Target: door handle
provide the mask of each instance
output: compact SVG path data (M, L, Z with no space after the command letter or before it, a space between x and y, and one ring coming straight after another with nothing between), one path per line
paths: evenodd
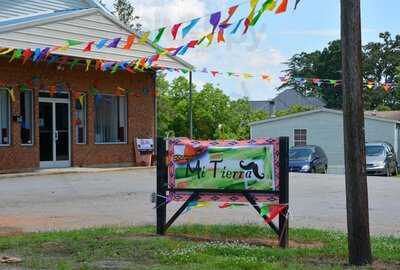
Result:
M58 131L55 131L54 133L54 137L55 141L58 141Z

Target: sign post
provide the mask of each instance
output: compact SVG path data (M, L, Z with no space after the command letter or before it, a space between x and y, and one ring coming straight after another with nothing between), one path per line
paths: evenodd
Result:
M288 154L289 144L287 136L276 139L264 139L245 141L195 141L188 139L174 139L166 141L162 138L158 138L157 173L157 192L156 196L157 220L157 234L164 235L167 230L186 209L197 202L213 201L228 202L246 202L250 204L279 237L279 246L284 248L288 246L288 224L289 191ZM172 201L182 201L182 205L172 217L167 221L166 214L167 204ZM272 219L279 214L279 222L276 226ZM262 208L270 209L268 214ZM165 148L168 142L168 149Z

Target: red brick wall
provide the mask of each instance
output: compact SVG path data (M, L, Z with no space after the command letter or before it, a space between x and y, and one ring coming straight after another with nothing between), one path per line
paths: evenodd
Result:
M112 93L118 86L127 89L132 89L136 94L129 95L127 100L128 106L128 144L95 145L94 141L94 97L88 95L87 112L87 145L76 145L76 135L75 126L71 124L72 131L71 142L71 156L72 166L86 166L127 163L133 164L134 158L133 141L135 137L154 137L154 92L155 84L151 73L140 73L132 74L125 72L118 72L114 75L104 72L91 70L86 73L83 66L75 66L72 71L67 65L60 69L55 65L27 63L23 65L19 62L9 63L4 59L0 59L0 84L12 85L24 83L29 84L33 77L38 77L43 86L54 85L59 83L68 84L72 92L87 92L93 84L103 93ZM40 158L39 145L39 111L38 94L37 89L34 93L35 115L35 140L33 146L21 146L20 139L20 125L12 120L11 146L0 147L0 172L32 170L39 167ZM19 90L15 87L16 102L12 104L12 115L19 115ZM71 93L71 119L75 119L75 110L74 101ZM150 95L143 95L143 88L150 91Z

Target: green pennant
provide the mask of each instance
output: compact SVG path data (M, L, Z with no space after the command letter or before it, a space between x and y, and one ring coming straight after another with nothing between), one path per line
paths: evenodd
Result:
M261 206L260 213L260 214L263 218L264 217L268 216L269 210L269 209L268 205L264 204Z
M73 60L70 64L70 68L71 70L79 63L79 59L77 59Z
M83 44L84 42L79 41L75 40L67 40L67 45L70 46L75 46Z
M119 66L119 64L115 64L112 69L111 74L115 74L118 70Z
M98 91L94 86L91 86L90 90L89 88L89 94L92 96L96 96L98 92Z
M262 9L260 10L259 10L257 14L252 20L250 23L250 26L255 26L258 21L264 12L266 10Z
M160 28L158 33L153 42L153 44L157 44L160 40L164 33L166 28L164 27L162 28Z
M190 71L188 69L181 69L182 73L186 74Z
M203 36L197 43L197 45L200 45L206 38L206 36Z
M227 72L228 76L233 76L235 74L232 72Z
M24 84L20 85L20 92L23 92L21 93L28 91L28 87Z

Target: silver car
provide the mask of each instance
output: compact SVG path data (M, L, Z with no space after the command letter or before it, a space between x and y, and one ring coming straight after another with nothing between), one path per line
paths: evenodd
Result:
M397 175L397 159L396 154L392 145L388 143L384 142L376 142L372 143L366 143L366 165L367 173L373 175L384 175L386 176Z

